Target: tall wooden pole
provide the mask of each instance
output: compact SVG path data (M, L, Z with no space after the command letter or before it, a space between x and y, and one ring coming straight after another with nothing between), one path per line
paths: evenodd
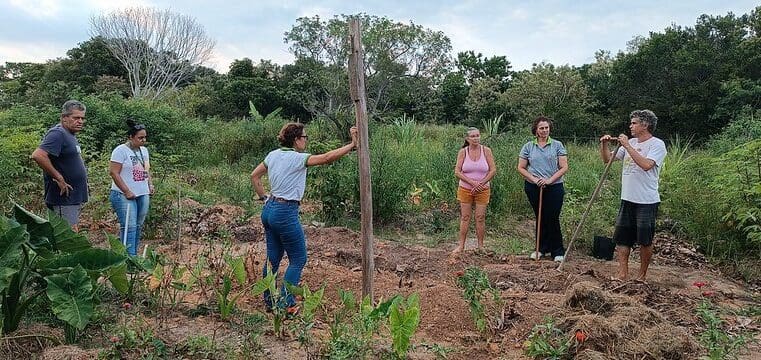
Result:
M373 240L372 193L369 150L368 123L364 77L364 63L359 20L355 18L349 22L349 39L351 43L351 54L349 58L349 74L350 90L355 109L356 123L359 134L359 145L358 149L361 216L362 263L363 276L362 289L363 297L368 296L373 302L373 285L374 265Z

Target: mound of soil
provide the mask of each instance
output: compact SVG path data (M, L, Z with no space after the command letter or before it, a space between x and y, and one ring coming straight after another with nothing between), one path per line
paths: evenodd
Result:
M66 345L62 345L46 349L39 358L41 360L86 360L98 358L98 350L84 350L76 346Z
M27 326L23 326L9 335L0 337L0 359L24 359L33 357L46 349L57 345L63 343L64 335L62 329L53 328L49 326L40 324L34 324Z
M574 314L561 319L559 327L571 337L580 332L584 334L582 341L577 338L576 351L594 350L584 356L589 359L603 354L609 357L623 359L690 359L699 348L685 329L673 325L655 311L626 297L609 293L593 283L581 282L571 286L566 295L565 307Z

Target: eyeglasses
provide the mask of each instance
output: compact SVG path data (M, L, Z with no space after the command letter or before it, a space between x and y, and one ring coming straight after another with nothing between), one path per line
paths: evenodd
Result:
M306 135L302 135L298 137L303 138L307 140L308 140L308 136Z

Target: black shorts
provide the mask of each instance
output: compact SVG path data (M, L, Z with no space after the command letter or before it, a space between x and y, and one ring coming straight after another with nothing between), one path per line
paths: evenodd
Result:
M624 246L631 247L636 243L642 246L651 246L655 232L655 221L657 214L659 203L649 204L638 204L622 200L618 214L613 238L616 244Z

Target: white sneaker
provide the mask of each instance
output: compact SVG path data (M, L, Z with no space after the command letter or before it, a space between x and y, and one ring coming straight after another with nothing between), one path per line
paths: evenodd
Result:
M564 260L564 256L560 255L559 256L555 256L554 259L555 262L562 262Z
M530 255L530 259L535 260L537 260L541 258L542 254L539 252L532 252Z

